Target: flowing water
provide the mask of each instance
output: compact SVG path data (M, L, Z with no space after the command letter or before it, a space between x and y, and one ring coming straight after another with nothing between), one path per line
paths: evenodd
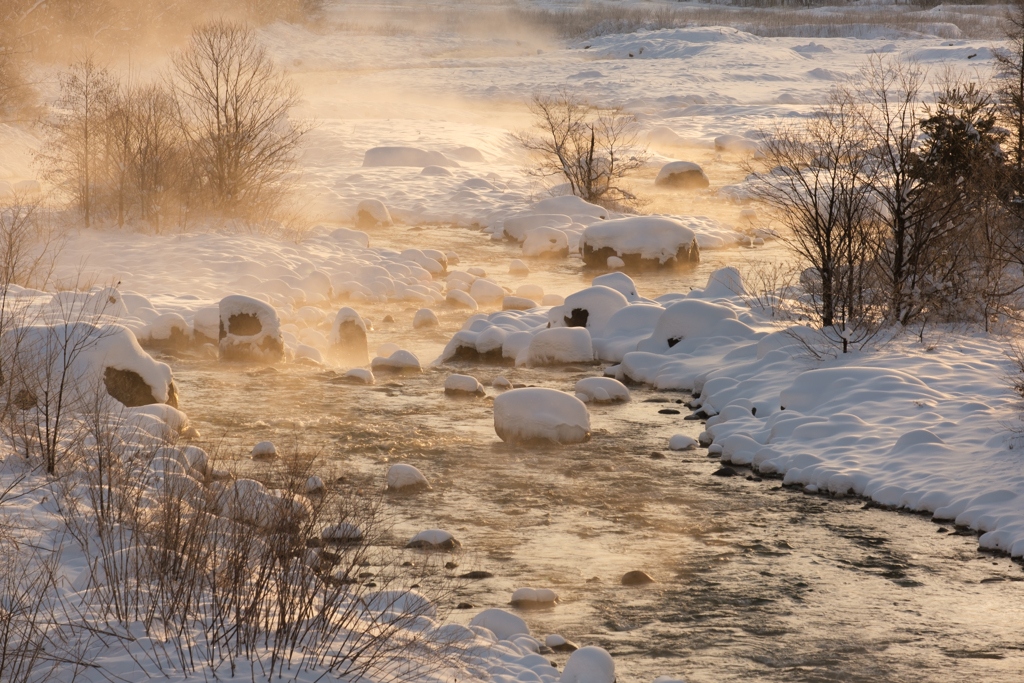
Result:
M431 480L432 491L387 497L397 546L423 528L449 529L463 543L457 572L485 569L495 577L466 583L450 601L472 603L476 609L452 612L450 619L465 622L482 607L506 607L513 589L525 586L554 588L561 602L549 609L519 611L539 637L556 632L578 643L602 645L615 656L619 683L649 682L658 675L679 674L692 683L737 680L814 681L1019 681L1024 679L1024 572L1009 559L980 552L973 534L937 525L925 517L870 508L857 498L831 499L782 488L778 480L711 476L719 464L703 450L669 452L668 437L681 432L695 437L703 428L680 403L690 396L635 387L630 404L591 407L593 438L586 444L556 448L527 448L505 445L495 436L489 400L446 398L441 387L450 372L473 374L487 386L499 373L514 382L570 390L578 379L601 373L598 367L530 369L463 365L428 369L418 376L383 377L372 387L345 385L321 369L290 363L274 370L173 358L184 411L225 458L239 458L221 465L245 472L248 447L264 439L318 449L332 474L382 477L391 463L411 463ZM466 265L480 265L510 285L515 279L502 275L517 249L486 242L477 232L433 226L426 230L394 229L372 235L375 246L455 248ZM390 340L417 353L426 366L467 316L439 309L440 330L412 331L413 306L368 306L362 313L375 321L369 348ZM650 296L702 286L715 267L781 257L779 246L706 253L698 271L638 277L640 294ZM580 272L579 260L534 268L541 271L524 279L565 295L586 286L593 274ZM624 588L619 577L635 568L649 572L657 584ZM561 666L568 655L552 655Z

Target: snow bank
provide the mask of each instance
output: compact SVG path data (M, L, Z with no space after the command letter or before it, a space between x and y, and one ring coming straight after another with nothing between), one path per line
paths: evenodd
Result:
M450 167L459 167L458 162L452 160L440 152L423 150L411 147L393 146L395 147L377 147L367 150L364 155L362 166L367 167L398 166L425 167L429 166Z
M282 360L284 353L284 347L280 320L274 308L259 300L244 296L235 295L223 298L219 304L219 351L221 359L231 361L239 360L244 361L276 362Z
M675 267L699 262L699 252L694 231L675 219L643 216L616 219L593 224L584 230L580 239L580 249L584 262L591 267L605 267L608 257L615 256L623 260L627 267L640 269L650 267Z
M528 443L537 441L559 443L576 443L588 440L590 435L589 415L583 402L571 395L551 389L541 388L524 388L507 391L494 399L494 424L497 435L504 441L512 443Z

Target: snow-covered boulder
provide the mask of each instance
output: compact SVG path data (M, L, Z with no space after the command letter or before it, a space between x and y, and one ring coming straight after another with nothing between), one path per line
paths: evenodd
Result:
M517 296L507 296L503 298L502 305L502 310L511 310L526 311L534 308L538 305L533 300Z
M526 275L530 273L530 268L526 263L519 259L514 259L510 262L509 269L509 274L516 275Z
M220 313L218 305L201 308L194 313L192 323L193 337L196 345L211 344L217 345L219 342Z
M378 357L374 358L371 364L371 369L375 372L418 373L422 371L419 359L412 353L406 350L399 349L387 357Z
M516 359L517 365L526 365L530 367L578 363L589 364L594 362L594 352L590 333L585 328L577 327L569 328L552 328L540 330L531 339L524 355Z
M698 441L692 437L682 434L676 434L671 437L669 443L669 448L674 451L687 450L691 450L699 446Z
M699 251L694 231L674 219L659 217L636 216L600 222L591 225L584 230L580 239L580 248L583 261L590 267L605 268L609 256L616 256L622 259L627 267L636 269L670 267L699 263Z
M612 315L605 324L600 336L593 339L595 355L599 360L620 363L626 353L636 351L639 342L649 337L665 310L662 306L637 303L622 308Z
M610 654L602 648L594 646L588 646L579 649L572 653L559 679L559 683L615 683L615 663Z
M568 238L565 232L556 228L548 227L539 227L530 230L526 233L522 247L524 256L531 257L540 257L563 258L568 256L569 250Z
M523 607L527 608L553 605L558 602L558 594L554 591L550 589L541 589L529 587L526 587L515 590L509 603L516 607Z
M406 492L418 490L424 490L430 488L429 482L419 469L413 466L405 464L394 464L389 469L386 478L388 491L401 491Z
M518 286L514 294L518 297L529 299L538 303L543 300L544 294L543 286L529 283Z
M496 397L493 406L495 431L503 441L515 443L548 442L566 444L587 441L590 436L590 419L585 404L573 396L556 390L544 388L524 388L508 391Z
M654 353L664 353L684 339L711 335L722 328L723 321L734 321L737 327L744 327L738 322L736 314L731 308L697 299L686 299L669 305L659 318L654 330L650 337L638 343L637 350Z
M714 143L716 151L748 155L756 154L759 150L759 146L756 141L741 136L730 134L715 137Z
M407 547L450 551L461 547L461 543L449 532L437 529L433 529L420 532L407 542Z
M696 163L684 161L676 161L663 166L655 180L655 185L677 189L703 189L709 187L710 183L709 179L700 166Z
M523 619L505 610L494 608L482 611L470 620L470 626L478 626L488 629L500 640L510 640L515 636L521 634L530 635L530 628Z
M447 292L446 297L446 303L454 307L467 309L471 311L475 311L479 308L476 300L467 292L457 289L452 289Z
M483 278L481 278L474 281L471 286L469 294L476 302L483 303L493 303L502 300L506 295L506 291L498 284Z
M502 234L508 241L523 242L529 232L541 228L566 228L573 223L572 218L566 215L554 214L538 214L531 213L523 215L513 216L505 219L502 225Z
M615 272L595 277L592 281L592 286L602 286L610 288L620 292L630 302L636 301L640 298L634 281L627 274Z
M360 315L353 309L349 307L343 307L336 314L328 340L329 344L329 353L336 361L345 365L366 365L369 361L366 325Z
M427 151L411 147L395 146L374 147L365 152L362 167L371 167L401 166L422 167L433 166L448 167L459 167L458 162L454 161L443 154L435 151Z
M577 397L586 403L616 403L629 402L631 398L628 388L616 379L605 377L593 377L579 380L576 384L574 389Z
M139 338L140 344L145 348L165 350L182 350L191 346L193 339L191 327L180 314L172 312L159 315L146 326L143 336Z
M390 226L394 224L387 208L381 201L373 199L368 199L359 202L357 209L356 226L361 229L372 228L378 226Z
M415 314L413 320L413 329L434 328L439 326L439 321L435 313L430 308L420 308Z
M268 441L258 442L251 450L250 455L253 459L273 459L277 457L277 453L276 448L272 442Z
M545 199L537 202L531 207L532 211L538 214L559 214L571 216L584 216L596 219L607 219L608 211L603 207L588 202L581 198L574 195L565 195Z
M444 388L445 394L457 396L474 396L481 397L485 395L485 391L483 385L476 379L468 375L454 374L447 377L445 383Z
M46 396L61 396L70 403L72 399L89 403L95 400L93 393L102 386L111 397L129 408L161 403L177 407L177 392L169 365L156 361L142 349L132 332L123 326L114 324L96 325L82 323L25 326L8 329L0 339L0 354L5 360L4 374L16 404L25 408L36 406Z
M551 327L582 327L587 329L595 336L601 335L609 319L621 309L629 305L629 301L620 291L600 285L581 290L565 298L564 303L549 310L548 317Z
M245 296L236 295L223 298L219 304L219 353L221 360L233 361L237 360L246 361L277 362L283 359L284 346L280 320L274 308L259 300Z

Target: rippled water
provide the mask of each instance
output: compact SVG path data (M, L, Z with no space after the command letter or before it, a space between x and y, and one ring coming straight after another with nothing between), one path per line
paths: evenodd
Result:
M581 644L600 644L615 655L620 683L648 682L658 675L678 673L693 683L734 680L821 681L1024 681L1024 572L1008 559L978 552L975 536L937 525L924 517L868 508L859 499L828 499L781 488L778 481L712 477L719 464L702 450L678 453L667 451L668 438L675 433L699 434L701 423L657 412L689 396L634 387L631 404L591 407L594 435L589 443L561 448L524 448L505 445L495 437L489 400L445 398L442 382L452 370L473 374L487 386L498 373L515 382L570 390L578 379L599 373L597 366L531 370L486 366L431 369L421 375L385 378L370 388L341 384L317 368L289 364L275 370L180 359L171 360L186 410L209 444L230 459L261 440L323 448L323 462L342 475L383 475L391 463L415 464L431 479L432 491L387 498L396 519L396 544L425 528L447 528L464 544L458 572L475 569L493 572L494 578L468 583L453 600L481 607L505 606L514 588L526 586L555 588L562 602L553 608L522 613L538 636L557 632ZM464 319L466 313L441 313L442 329L425 334L411 330L412 307L372 307L364 313L376 321L370 347L392 340L430 361ZM375 234L375 243L457 248L465 262L500 274L515 250L483 242L478 234L452 229ZM650 296L703 284L713 266L780 253L776 250L708 252L700 271L639 278L640 293ZM590 282L570 260L527 280L567 294ZM658 580L653 586L619 586L622 573L642 568ZM453 612L452 619L466 622L476 610ZM394 316L395 323L379 323L386 312ZM245 459L232 464L244 472Z

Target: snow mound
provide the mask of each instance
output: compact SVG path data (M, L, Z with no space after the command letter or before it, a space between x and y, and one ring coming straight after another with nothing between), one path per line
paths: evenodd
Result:
M494 399L494 424L497 435L504 441L512 443L549 442L566 444L587 441L590 435L590 424L588 411L584 403L573 396L556 390L544 388L525 388L510 390Z
M516 364L532 367L563 364L580 363L594 363L594 354L590 332L581 327L571 327L569 328L552 328L539 331L531 338L524 357L516 359Z
M866 400L873 400L884 395L888 400L903 399L908 401L934 399L942 399L942 395L928 388L922 381L911 375L894 369L858 367L811 369L799 375L793 383L781 392L780 399L782 408L803 413L813 413L835 402L849 403L856 402L858 396Z
M629 305L628 299L618 290L602 285L596 285L577 292L566 298L563 304L551 308L547 316L552 327L582 327L587 329L595 336L600 336L609 319L621 309Z
M370 370L363 368L353 368L344 373L343 378L348 381L362 384L371 385L375 383L375 378Z
M629 276L623 273L609 273L594 278L592 282L592 286L604 286L615 290L621 293L630 302L636 301L641 298L638 295L635 283Z
M503 221L502 234L508 241L523 242L529 232L541 228L566 228L574 222L569 216L560 214L531 214L508 217Z
M269 441L258 442L251 450L250 455L253 459L269 459L277 457L277 452L273 443Z
M711 336L721 328L723 321L734 321L741 326L732 308L696 299L687 299L672 304L666 308L660 317L651 336L638 344L637 350L656 353L665 353L683 339L706 336Z
M493 303L499 301L505 297L507 293L504 288L492 281L483 278L479 278L472 283L469 293L473 300L480 303Z
M460 395L485 396L485 391L483 386L476 378L466 375L455 374L447 376L444 386L445 395Z
M524 256L531 257L550 257L557 258L569 256L569 243L566 233L556 228L548 227L538 227L530 230L526 233L522 247Z
M496 608L492 608L482 611L470 620L470 626L479 626L490 630L499 640L510 640L515 636L521 634L530 635L530 628L523 619L507 611Z
M681 450L691 450L695 448L699 445L697 440L687 435L681 434L676 434L671 437L669 443L670 450L678 451Z
M531 299L515 296L507 296L503 298L502 305L502 310L506 311L511 310L523 311L530 310L536 307L536 303Z
M655 186L667 187L678 189L703 189L709 187L710 183L709 179L701 167L696 163L684 161L676 161L664 165L660 170L655 180Z
M411 147L393 146L395 147L377 147L367 150L364 155L362 167L371 167L401 166L422 167L433 166L448 167L459 167L458 162L454 161L443 154L435 151L427 151Z
M538 214L559 214L571 216L587 216L597 219L608 219L608 209L588 202L581 198L574 195L564 195L566 196L552 197L536 202L530 209Z
M234 295L223 298L219 304L219 353L222 360L232 361L237 360L245 361L278 362L284 357L284 346L280 320L273 307L259 300L244 296Z
M397 464L391 466L387 473L386 480L388 489L394 491L407 491L429 489L430 487L429 482L419 469L413 466L405 464Z
M634 268L677 266L699 262L699 251L695 237L695 232L675 219L656 217L639 216L605 221L593 224L584 230L580 239L580 249L584 262L591 267L604 267L609 256L616 256L622 259L627 267Z
M733 153L738 154L751 155L759 152L759 146L756 141L736 135L729 134L716 137L714 141L716 151Z
M579 380L576 384L574 390L578 398L586 403L612 403L629 402L631 398L628 388L616 379L604 377L595 377Z

